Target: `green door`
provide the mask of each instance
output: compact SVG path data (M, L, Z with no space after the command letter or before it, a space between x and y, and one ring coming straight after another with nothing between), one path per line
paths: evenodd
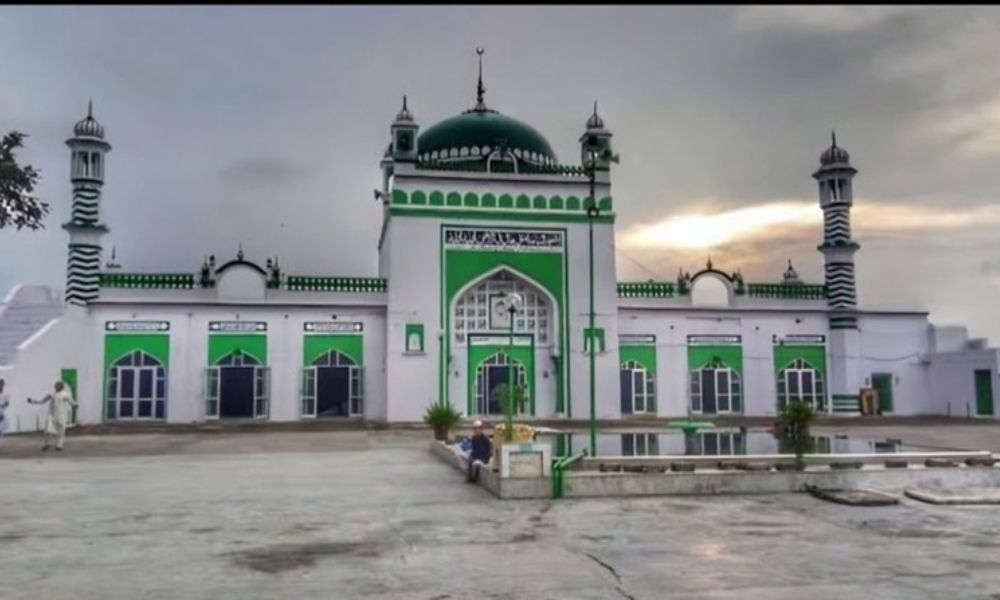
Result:
M77 394L77 369L62 369L60 375L60 380L66 384L75 401L79 403L79 400ZM78 407L73 407L70 418L70 423L76 423Z
M879 411L882 413L889 413L893 411L893 403L892 374L886 373L876 373L872 375L872 386L877 392L879 400Z
M992 392L992 374L990 370L975 370L975 384L977 416L992 416L994 412Z

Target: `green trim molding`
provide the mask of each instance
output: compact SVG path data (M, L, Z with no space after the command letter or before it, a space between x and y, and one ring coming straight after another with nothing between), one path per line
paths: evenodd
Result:
M587 223L589 219L585 213L531 211L527 212L508 211L484 209L466 209L462 208L448 209L437 209L409 206L405 207L397 206L391 206L389 215L399 217L419 217L445 219L477 219L503 221L559 223ZM595 224L613 224L615 220L614 214L603 214L593 219Z
M359 366L363 366L364 362L363 347L363 335L355 334L306 334L303 339L303 366L309 366L315 360L324 354L331 351L338 351L348 356Z
M409 192L395 188L391 195L391 203L392 207L415 206L430 210L442 207L463 207L467 209L508 209L531 212L553 211L575 213L585 213L586 197L570 196L564 197L557 195L548 197L541 195L530 196L523 194L515 196L508 194L495 195L487 192L481 196L473 192L460 193L453 191L447 192L435 190L431 191L416 190ZM613 210L612 196L605 196L598 199L598 207L603 212L609 212Z
M623 366L626 362L633 361L639 364L649 372L656 376L657 372L657 359L656 346L652 344L630 345L619 345L619 364Z
M802 359L814 369L820 372L826 381L826 346L818 345L777 344L773 346L775 375L777 375L791 363L797 359Z
M169 366L169 334L145 334L109 333L105 336L104 371L106 375L112 364L127 354L136 350L142 351L156 358L165 368Z
M688 371L698 370L713 360L718 360L731 369L742 375L743 371L743 359L742 346L735 345L688 345Z
M215 333L209 334L208 351L208 365L215 365L224 357L238 350L250 355L259 361L261 365L267 365L267 334L235 334Z

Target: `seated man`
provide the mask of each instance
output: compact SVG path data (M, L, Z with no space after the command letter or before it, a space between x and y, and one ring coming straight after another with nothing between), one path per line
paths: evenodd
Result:
M471 483L478 480L480 466L488 466L492 457L492 444L490 439L483 431L483 425L482 421L478 420L473 423L473 434L471 438L471 450L468 461L467 481Z

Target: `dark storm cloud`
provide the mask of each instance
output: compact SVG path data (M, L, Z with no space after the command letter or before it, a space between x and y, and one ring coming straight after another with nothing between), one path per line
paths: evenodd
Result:
M475 95L475 46L486 46L487 103L542 130L564 163L578 160L577 138L596 98L623 160L614 173L621 278L675 277L678 268L698 269L710 252L717 266L757 280L776 280L790 257L805 280L822 278L817 209L805 221L796 206L816 206L812 173L834 127L860 172L855 182L859 293L863 305L927 307L944 320L966 323L1000 340L1000 324L994 322L997 279L979 268L1000 256L999 244L976 221L990 221L1000 182L1000 76L991 57L1000 55L1000 9L993 7L806 6L694 7L61 7L0 8L0 56L18 58L0 62L0 130L20 129L32 135L22 156L44 172L39 191L54 207L45 232L0 232L0 254L32 257L0 268L0 289L24 280L62 284L69 195L66 140L90 97L113 145L102 209L121 263L135 270L193 270L207 253L229 257L241 242L248 256L260 260L278 253L291 272L360 275L374 274L381 213L370 192L380 181L378 164L403 93L422 127L471 107ZM678 215L725 215L745 208L768 224L733 231L707 245L628 245L636 226L661 224Z

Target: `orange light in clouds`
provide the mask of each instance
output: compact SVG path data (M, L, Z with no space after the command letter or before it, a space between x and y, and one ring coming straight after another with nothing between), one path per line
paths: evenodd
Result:
M622 235L623 246L646 248L709 249L735 242L759 241L793 235L798 230L818 227L822 222L822 213L817 203L802 201L781 201L707 214L687 214L671 216L650 225L637 225ZM971 229L1000 226L1000 207L995 204L944 209L916 204L865 202L855 202L852 219L856 237L862 231L868 233L903 231L921 231ZM814 230L817 236L822 236L822 228Z
M640 225L625 234L623 242L627 245L641 247L662 247L696 249L712 248L735 241L766 237L776 234L776 228L811 226L822 222L822 214L817 204L800 202L776 202L710 214L691 214L671 216L651 225Z

